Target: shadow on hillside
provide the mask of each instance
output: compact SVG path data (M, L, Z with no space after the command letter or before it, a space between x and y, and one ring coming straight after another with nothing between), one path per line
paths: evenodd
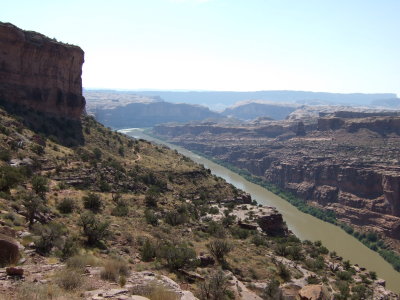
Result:
M50 115L13 103L0 100L0 105L9 113L15 116L28 128L35 132L53 140L54 141L68 147L83 145L84 143L84 139L81 121L73 120Z

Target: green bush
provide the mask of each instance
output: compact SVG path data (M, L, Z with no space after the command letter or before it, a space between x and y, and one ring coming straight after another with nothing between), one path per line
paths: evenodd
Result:
M65 198L59 202L57 206L57 208L61 213L66 214L72 213L75 207L75 203L73 199L69 198Z
M156 256L156 246L149 240L151 239L146 239L140 251L142 260L146 262L152 261Z
M48 191L48 180L46 177L40 176L34 175L31 181L32 187L32 189L43 199L45 199L46 192Z
M225 263L225 257L227 254L233 250L233 245L228 242L227 240L221 239L216 239L207 244L207 247L210 252L214 257L215 259L221 263Z
M10 189L23 182L25 178L25 177L22 171L22 168L13 167L6 165L0 167L0 191L5 192L9 192Z
M111 213L114 216L122 217L123 216L127 216L129 213L129 208L127 200L119 199L116 204L116 205L113 209Z
M83 234L86 237L88 245L96 245L102 240L108 237L110 234L109 229L108 231L109 223L107 222L102 222L98 219L97 219L93 213L86 213L81 215L80 219L79 224L82 228Z
M158 226L159 222L157 215L155 214L153 210L147 209L145 212L145 218L147 223L152 225L153 226Z
M53 222L46 225L36 224L33 229L37 237L35 244L36 250L39 254L44 255L48 255L52 249L52 248L56 246L61 249L62 243L62 235L64 231L63 225Z
M165 245L161 247L159 255L161 258L165 259L167 267L172 271L177 271L178 269L190 267L194 266L196 262L196 254L194 250L184 245L180 246L170 245Z
M101 211L103 206L102 200L101 199L99 195L93 193L89 193L82 198L85 210L86 209L88 209L92 211L93 213L97 213Z

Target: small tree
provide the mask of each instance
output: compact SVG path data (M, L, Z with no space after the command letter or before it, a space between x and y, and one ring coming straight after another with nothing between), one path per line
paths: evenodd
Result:
M214 256L217 261L224 264L226 263L225 258L225 257L229 252L233 250L233 246L226 240L222 239L216 239L207 244L207 247L212 255Z
M221 300L226 299L226 292L227 294L229 284L228 283L228 279L226 275L220 270L219 270L215 272L201 284L200 289L201 299L214 300Z
M81 216L79 224L82 227L83 233L87 240L87 244L90 245L94 245L98 243L105 238L109 236L110 233L108 229L110 223L106 222L102 222L96 218L94 214L89 212L82 215Z
M31 183L32 183L32 189L43 199L45 199L46 192L48 191L48 180L46 177L40 176L33 176Z
M99 195L92 193L90 193L88 194L82 198L84 204L84 208L87 209L91 210L93 213L97 213L101 211L103 204L101 199Z
M36 215L43 210L43 201L40 197L33 193L30 193L23 196L23 205L25 206L26 212L26 216L28 220L29 224L29 228L31 228L34 222Z
M75 203L73 199L69 198L65 198L58 203L57 208L61 213L66 214L72 213L75 207Z

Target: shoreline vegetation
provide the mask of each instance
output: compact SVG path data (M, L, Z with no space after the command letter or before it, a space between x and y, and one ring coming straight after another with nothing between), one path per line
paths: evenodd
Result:
M357 239L368 248L376 252L398 272L400 272L400 255L389 249L389 247L376 232L359 232L349 225L339 221L336 217L334 212L325 210L308 204L303 200L297 197L292 193L284 190L277 186L266 181L261 177L253 175L247 170L239 168L229 163L204 154L195 150L188 150L211 161L220 165L241 176L248 181L264 188L285 200L294 206L300 211L311 215L321 220L338 226L348 234L351 235ZM142 131L145 134L163 141L168 142L166 139L156 135L150 129L146 129Z

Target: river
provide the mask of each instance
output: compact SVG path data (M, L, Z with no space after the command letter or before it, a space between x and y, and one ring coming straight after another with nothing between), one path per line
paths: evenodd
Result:
M320 241L331 251L335 251L346 260L348 259L354 264L365 267L369 270L377 272L378 276L386 280L386 287L396 293L400 293L400 273L395 271L392 266L376 253L365 246L359 241L336 226L318 219L310 215L301 212L295 207L283 199L264 188L248 181L241 176L233 172L228 169L183 148L166 142L147 135L140 129L125 129L119 131L130 136L147 140L166 145L211 170L213 174L223 178L228 182L241 189L247 192L260 204L276 207L282 214L290 230L298 237L303 240Z

